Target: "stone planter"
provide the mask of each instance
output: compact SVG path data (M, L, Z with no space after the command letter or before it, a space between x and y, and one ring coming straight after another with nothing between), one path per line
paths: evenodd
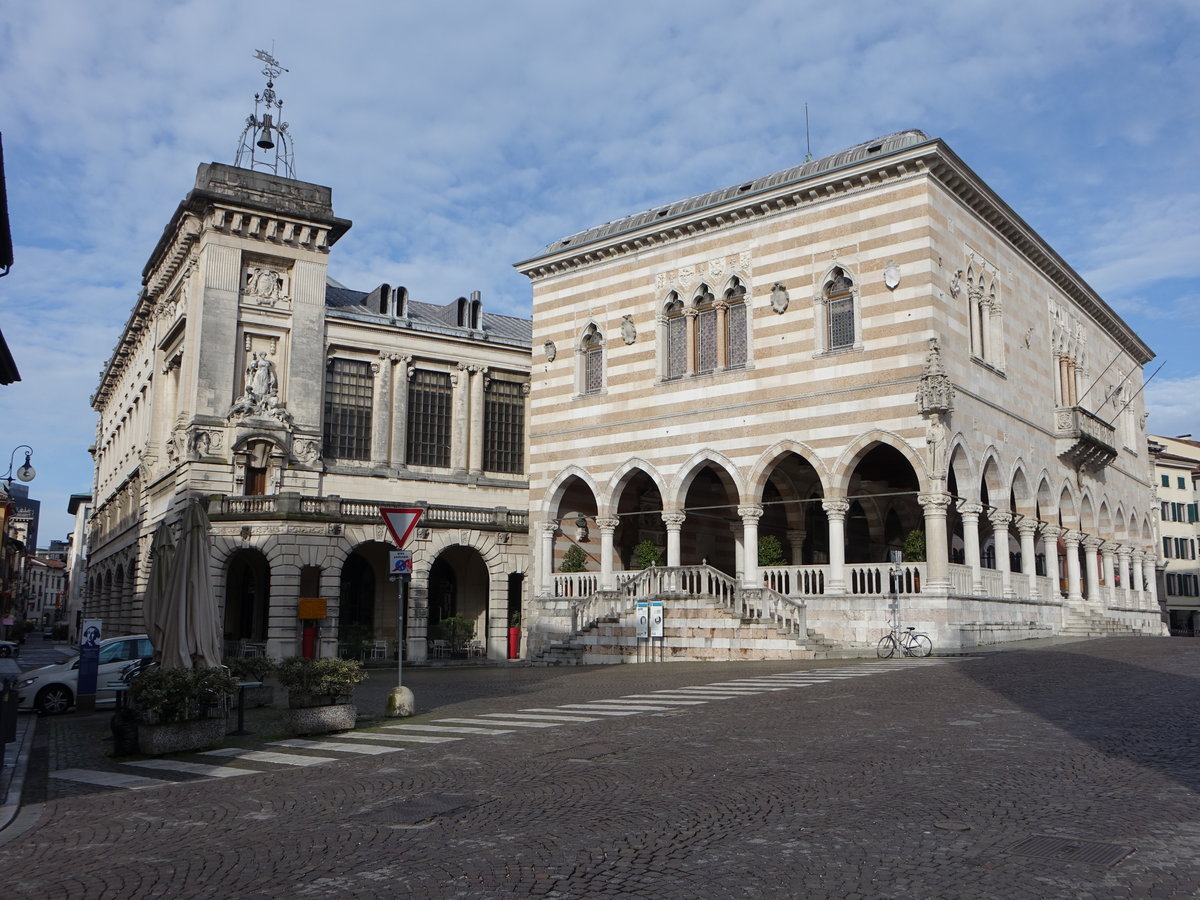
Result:
M357 715L357 708L351 703L297 707L293 706L283 713L283 727L287 733L295 735L308 735L350 730L354 728Z
M223 742L227 729L226 718L222 717L205 718L179 723L153 724L137 724L137 745L140 753L153 756L212 748Z

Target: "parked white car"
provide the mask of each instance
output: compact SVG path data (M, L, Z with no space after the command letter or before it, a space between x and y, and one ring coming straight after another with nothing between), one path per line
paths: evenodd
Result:
M18 656L20 648L18 642L6 640L0 640L0 657L14 657Z
M75 655L64 662L32 669L24 673L17 685L20 694L19 709L35 709L42 714L49 715L65 712L74 705L78 689L79 656ZM131 662L152 657L153 647L148 636L143 634L102 639L100 646L96 690L96 705L114 704L116 695L108 684L120 681L122 672Z

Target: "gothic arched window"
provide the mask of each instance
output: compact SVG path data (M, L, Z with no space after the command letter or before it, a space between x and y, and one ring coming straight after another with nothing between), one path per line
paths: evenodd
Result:
M682 377L687 374L687 319L684 314L684 306L677 293L671 291L664 306L665 327L666 361L664 377L669 380Z
M595 323L587 325L579 346L580 364L580 394L598 394L603 388L603 359L604 339Z
M835 350L851 347L856 343L853 281L841 267L834 267L824 288L828 329L827 350Z
M748 312L746 302L746 288L739 278L735 276L730 281L729 286L724 293L723 298L725 305L725 338L726 358L725 362L726 368L740 368L745 366L747 361L747 338Z
M711 373L718 367L718 342L717 313L714 296L706 284L700 284L693 301L693 306L697 310L696 321L696 365L695 370L698 374Z

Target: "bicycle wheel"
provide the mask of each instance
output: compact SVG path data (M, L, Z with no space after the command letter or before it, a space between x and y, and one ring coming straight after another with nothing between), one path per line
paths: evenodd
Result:
M921 633L917 633L912 635L910 643L907 649L910 654L915 657L928 657L932 650L932 643L930 639L926 634Z
M879 658L891 658L895 652L896 646L895 638L890 634L885 634L878 643L877 648L877 654Z

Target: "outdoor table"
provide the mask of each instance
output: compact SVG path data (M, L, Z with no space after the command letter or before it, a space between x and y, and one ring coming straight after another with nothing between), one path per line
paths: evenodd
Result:
M233 735L244 735L252 733L244 729L244 720L245 700L244 693L246 688L251 687L260 687L263 683L260 681L240 681L236 683L239 690L238 713L238 729L230 733Z

